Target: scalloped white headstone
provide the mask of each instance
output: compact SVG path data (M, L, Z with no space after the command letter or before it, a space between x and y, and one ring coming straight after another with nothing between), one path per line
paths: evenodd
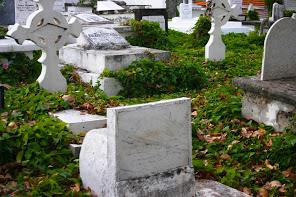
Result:
M26 26L22 26L16 23L7 34L9 36L15 39L18 43L22 44L26 40L30 40L42 49L42 55L39 61L42 65L42 72L37 80L41 87L51 92L65 92L67 88L66 80L61 73L59 67L58 68L59 59L57 55L58 50L63 47L66 43L69 36L70 35L77 37L79 36L82 30L82 26L76 19L72 18L68 23L64 16L60 13L52 9L56 0L34 0L37 2L39 9L30 15L27 20Z

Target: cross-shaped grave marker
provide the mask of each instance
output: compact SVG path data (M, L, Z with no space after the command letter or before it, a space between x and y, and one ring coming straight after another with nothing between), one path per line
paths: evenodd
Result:
M208 5L210 13L210 15L212 18L212 24L210 32L209 30L210 38L205 48L205 58L208 60L215 61L219 61L225 59L225 46L222 39L221 34L222 34L221 27L226 24L230 17L232 16L236 17L238 16L240 11L238 6L233 4L232 8L227 0L210 0L209 2L208 0Z
M78 37L82 31L82 27L80 23L74 18L70 19L69 24L66 19L62 14L58 12L53 10L53 7L55 0L34 0L38 5L39 9L30 15L27 20L26 26L20 26L19 24L15 24L12 28L7 34L9 36L15 39L18 43L22 44L26 40L31 40L38 46L42 49L42 57L38 60L42 65L42 72L37 80L41 87L51 92L65 92L67 88L67 84L66 80L61 73L58 66L59 60L57 53L59 49L63 47L66 43L69 35L72 35Z

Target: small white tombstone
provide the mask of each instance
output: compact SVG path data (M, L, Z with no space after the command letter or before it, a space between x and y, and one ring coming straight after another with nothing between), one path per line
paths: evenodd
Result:
M230 16L234 16L237 17L239 13L239 8L235 5L231 7L228 1L226 0L212 0L208 2L211 10L212 24L210 32L209 30L210 38L205 48L205 57L207 60L214 61L220 61L225 59L225 45L223 42L221 35L222 34L221 27L226 24L230 17Z
M231 1L231 6L236 5L237 6L239 10L239 14L240 14L244 13L242 12L243 0L231 0L230 3Z
M182 98L171 100L125 107L112 108L107 110L107 129L101 129L90 131L86 136L83 143L80 155L80 174L85 188L90 188L94 195L102 197L121 197L130 196L149 197L153 196L162 197L191 197L195 195L195 180L192 165L191 102L189 98Z
M98 1L97 4L97 11L106 11L119 10L123 10L125 9L115 3L111 1Z
M42 49L42 55L39 61L42 65L42 72L37 80L41 87L51 92L66 91L67 87L66 79L62 75L58 66L59 60L57 55L57 51L65 45L68 39L69 35L72 35L78 37L82 29L81 25L75 18L71 19L69 24L62 14L58 12L53 10L55 0L35 0L38 4L39 10L31 14L27 20L27 26L20 26L19 24L15 24L9 31L6 35L13 37L18 43L22 43L26 40L31 40L38 46Z
M264 80L274 80L279 79L296 77L296 50L295 52L296 44L295 40L296 32L296 19L295 14L290 18L283 18L279 20L275 23L273 25L268 32L265 40L262 70L261 79Z
M111 21L104 18L95 14L89 13L82 13L80 14L74 15L74 17L78 18L79 22L83 25L102 24L112 24L112 22Z
M184 2L180 4L180 18L181 20L188 19L192 19L192 0L188 0L188 3L185 3L185 0L182 1Z

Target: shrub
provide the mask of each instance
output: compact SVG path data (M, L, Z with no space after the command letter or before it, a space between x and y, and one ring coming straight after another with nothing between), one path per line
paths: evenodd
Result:
M249 20L259 20L259 18L258 13L254 10L255 11L250 10L249 12L248 10L248 16Z
M0 39L3 39L5 36L7 32L7 28L3 27L0 27ZM0 6L1 8L1 4L0 2Z
M136 96L151 95L165 93L170 93L178 91L187 90L200 89L204 87L206 83L206 78L205 74L197 64L189 63L172 65L166 64L162 62L149 59L144 59L142 60L133 62L129 67L123 69L116 72L106 72L102 75L107 77L110 76L118 78L124 88L122 94L129 97Z
M26 55L22 53L4 53L0 54L0 75L1 83L6 83L11 85L15 85L21 83L31 83L37 80L38 77L41 71L41 64L37 62L37 60L40 56L40 52L34 52L34 57L31 61Z
M296 13L296 11L292 10L284 10L284 17L292 17L293 13Z
M160 24L156 22L147 21L145 20L139 21L135 20L131 20L132 31L132 35L128 37L127 36L127 41L132 45L145 47L159 49L166 49L168 45L168 39L167 35L165 31L161 29Z
M210 17L206 16L200 16L198 20L193 29L193 33L191 35L193 40L192 42L194 46L204 46L208 41L210 36L209 36L208 32L210 31L211 27L211 21Z

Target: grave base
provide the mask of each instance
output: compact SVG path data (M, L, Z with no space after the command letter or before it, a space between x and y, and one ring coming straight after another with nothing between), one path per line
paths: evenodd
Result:
M261 123L274 127L278 131L284 131L284 129L292 124L291 118L295 114L296 110L296 78L283 79L279 80L265 81L260 80L258 77L247 77L245 78L239 78L234 80L234 84L244 89L245 93L242 103L242 114L245 118L254 120Z
M76 44L72 44L64 47L60 51L60 59L63 64L70 64L75 66L89 71L95 73L100 74L106 69L112 71L117 70L130 65L134 61L143 58L147 57L154 56L156 60L165 60L170 58L170 52L160 50L141 47L133 46L129 48L118 50L86 50L80 47L79 48Z

